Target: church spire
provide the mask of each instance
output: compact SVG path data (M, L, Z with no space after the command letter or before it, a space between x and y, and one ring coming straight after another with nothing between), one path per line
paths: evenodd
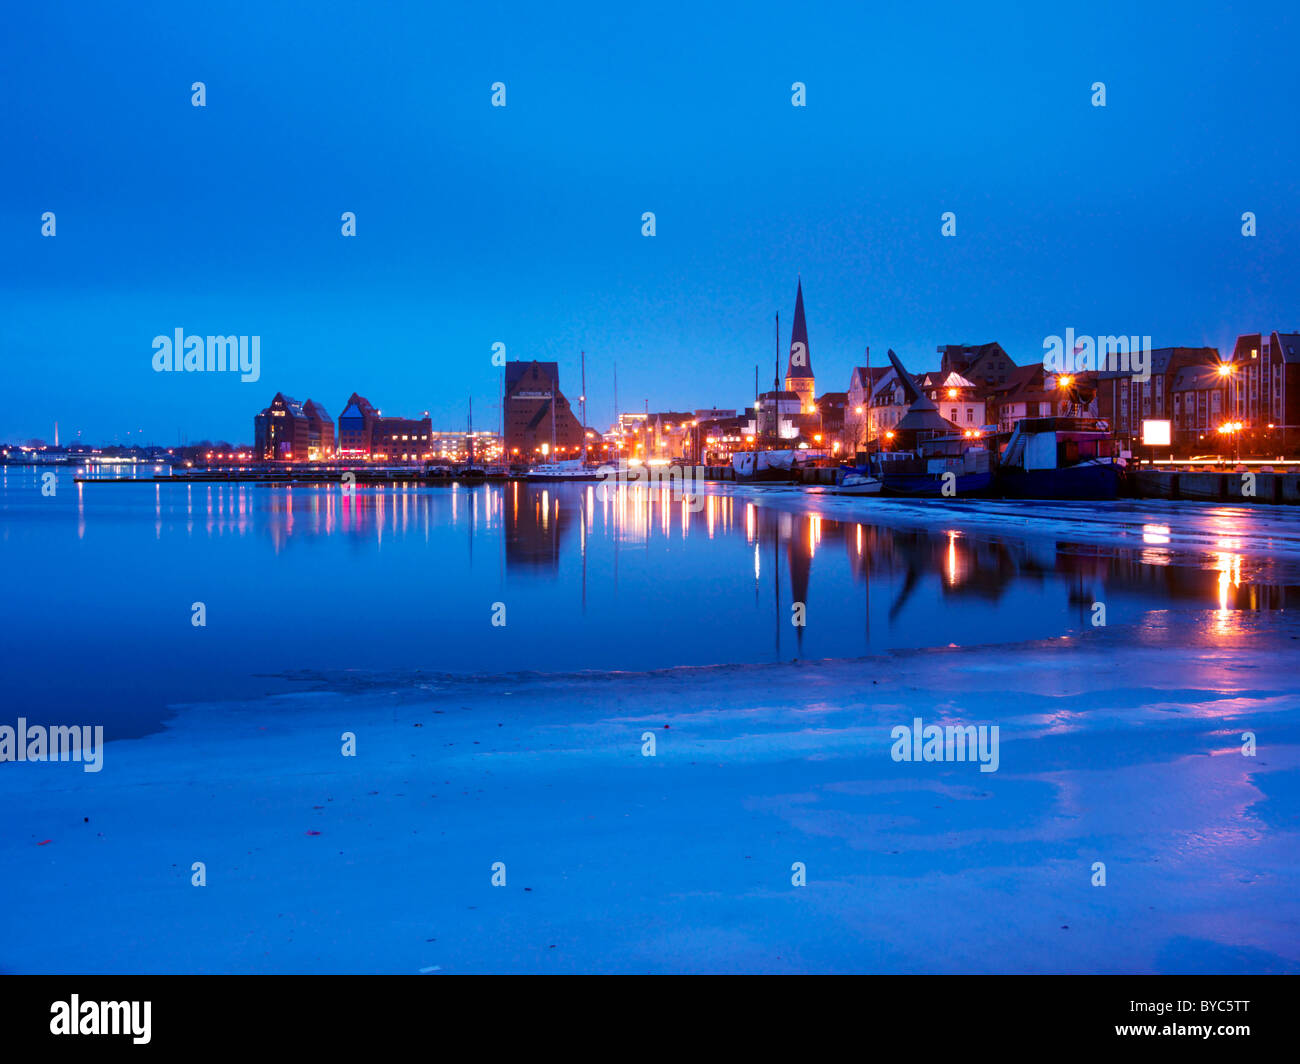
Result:
M811 362L800 278L798 282L787 372L785 380L785 390L794 392L800 396L802 413L811 413L815 407L815 383Z
M787 374L787 380L801 378L813 378L802 294L801 278L797 285L796 301L794 314Z

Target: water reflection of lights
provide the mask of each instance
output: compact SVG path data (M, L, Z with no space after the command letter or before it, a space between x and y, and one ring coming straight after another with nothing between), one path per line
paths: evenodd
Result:
M1171 529L1168 525L1143 524L1143 543L1160 545L1170 543Z
M1242 556L1238 554L1224 553L1218 553L1216 567L1219 573L1218 581L1219 617L1225 616L1230 610L1229 604L1232 600L1231 587L1240 587L1241 579Z

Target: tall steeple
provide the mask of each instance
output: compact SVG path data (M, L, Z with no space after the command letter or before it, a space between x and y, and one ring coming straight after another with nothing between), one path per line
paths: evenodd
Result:
M799 394L802 413L812 413L815 409L815 380L811 364L800 277L797 283L796 299L787 372L785 380L785 390Z

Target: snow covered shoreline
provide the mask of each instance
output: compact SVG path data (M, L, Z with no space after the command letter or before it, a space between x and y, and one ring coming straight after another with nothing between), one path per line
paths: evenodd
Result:
M245 702L185 706L165 732L107 746L103 772L88 776L75 764L0 765L1 970L47 972L832 972L1213 972L1300 971L1299 736L1293 669L1300 625L1282 613L1234 614L1219 628L1210 610L1203 631L1159 625L1012 648L910 652L867 660L468 681L351 676L325 678L324 689ZM1001 727L1000 768L985 774L973 763L898 763L890 758L890 729L914 720ZM1258 735L1258 756L1242 756L1242 732ZM355 733L357 757L341 756L344 732ZM204 862L207 886L191 886L194 862ZM1096 861L1106 864L1106 886L1092 886ZM492 886L494 863L504 862L506 886ZM792 886L796 861L806 868L807 886Z

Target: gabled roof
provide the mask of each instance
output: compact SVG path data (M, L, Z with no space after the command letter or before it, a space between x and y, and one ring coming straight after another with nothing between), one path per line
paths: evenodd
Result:
M346 402L340 417L375 416L376 412L369 400L354 391Z
M1300 363L1300 334L1272 332L1269 339L1277 348L1284 362L1290 364ZM1258 333L1241 335L1237 338L1232 355L1233 360L1249 361L1249 350L1260 351L1262 336Z
M941 345L938 349L942 357L941 366L955 366L965 372L981 359L990 354L994 354L1007 362L1009 367L1015 367L1015 363L997 341L978 344Z
M278 400L285 407L289 415L296 418L304 416L303 404L282 392L278 392L271 402L273 407Z
M852 388L855 382L860 383L864 390L870 391L874 386L892 367L886 366L855 366L851 373L849 388Z
M505 385L507 391L516 384L535 366L543 377L547 377L552 384L558 387L558 363L553 361L549 362L534 361L510 361L506 362Z
M993 350L1005 356L1005 352L997 341L978 344L959 344L941 345L937 350L942 354L951 356L959 355L971 362Z
M1014 394L1029 389L1036 379L1040 379L1044 371L1042 364L1032 364L1016 367L1009 372L1007 381L996 386L991 390L1003 400L1008 399Z
M1206 364L1219 362L1217 349L1210 347L1167 347L1150 350L1148 369L1151 376L1163 376L1185 364ZM1095 372L1098 379L1106 380L1132 376L1132 371L1099 369ZM1095 357L1098 365L1105 365L1106 353L1097 350Z
M1273 335L1280 348L1284 362L1291 364L1300 363L1300 333L1281 333L1275 332Z
M935 372L927 373L922 376L920 382L921 388L957 388L974 389L976 385L955 371L950 372L941 382L939 378L942 370Z

